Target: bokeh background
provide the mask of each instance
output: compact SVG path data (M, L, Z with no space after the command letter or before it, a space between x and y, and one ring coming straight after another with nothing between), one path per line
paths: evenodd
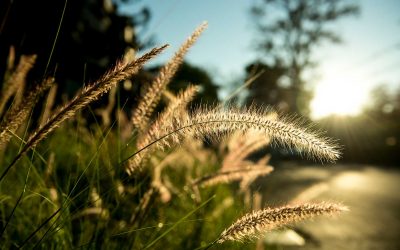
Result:
M311 196L339 200L349 205L353 212L330 227L322 223L297 229L302 238L308 238L306 249L399 249L398 236L400 229L400 202L398 194L400 180L400 1L394 0L377 1L371 0L346 1L342 0L254 0L250 1L182 0L165 1L105 0L58 1L54 0L16 0L0 2L0 78L3 78L10 60L17 60L21 54L38 54L37 64L29 74L30 84L47 75L54 75L59 85L56 99L60 103L70 98L84 83L101 75L114 61L133 49L138 54L155 45L169 43L171 48L146 67L132 83L125 85L120 97L133 107L140 96L140 86L151 78L160 66L166 62L196 26L207 20L210 26L187 56L185 61L169 87L175 92L189 82L201 85L202 90L195 103L213 103L225 100L240 87L240 93L228 101L236 105L270 105L283 114L296 114L315 123L316 128L326 131L326 135L337 139L342 148L343 155L336 166L317 167L311 162L282 149L268 148L277 169L273 179L257 183L257 188L268 194L263 199L264 204L280 203L299 190L317 185ZM94 105L107 105L107 98Z
M338 138L343 147L343 162L372 163L394 166L400 164L399 145L399 89L400 19L398 13L400 7L398 1L315 1L237 1L230 3L223 1L72 1L67 3L63 17L64 1L42 1L36 2L20 0L8 2L4 1L1 10L1 67L0 76L4 74L9 53L22 54L38 53L38 62L30 78L35 79L46 74L54 74L63 83L58 92L71 96L87 79L96 79L115 59L121 57L130 47L140 52L156 44L169 43L172 48L151 63L147 73L153 71L167 60L195 26L207 19L210 28L188 55L184 66L171 86L174 90L190 82L204 85L203 92L197 101L210 102L224 99L247 80L258 74L257 78L242 90L234 101L241 104L252 104L271 105L282 112L295 113L318 122L328 135ZM133 84L132 94L137 93L137 84ZM54 41L58 28L61 32Z

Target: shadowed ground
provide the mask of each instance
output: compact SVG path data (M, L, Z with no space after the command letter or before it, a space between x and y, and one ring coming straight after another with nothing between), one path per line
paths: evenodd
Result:
M301 167L291 166L277 167L274 174L263 180L260 187L264 196L264 205L279 205L287 203L294 199L298 201L339 201L349 207L350 211L334 218L320 218L296 225L293 229L306 240L305 246L288 247L290 246L277 247L277 249L375 249L400 249L400 170L392 168L381 168L370 166L334 165L336 166L319 166Z

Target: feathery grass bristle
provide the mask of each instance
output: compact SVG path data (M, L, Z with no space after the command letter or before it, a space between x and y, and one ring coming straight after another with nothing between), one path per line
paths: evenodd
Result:
M161 68L156 78L152 82L152 83L145 88L144 92L144 96L140 99L137 107L134 111L132 117L132 122L139 131L143 131L146 127L149 119L155 107L158 103L160 99L162 94L182 63L185 55L188 51L190 47L194 44L202 33L207 27L207 22L204 22L194 31L190 37L188 37L179 49L171 59L165 66Z
M84 88L81 93L77 95L74 99L56 113L36 132L31 136L26 145L30 147L34 147L40 141L49 133L57 127L64 121L74 116L77 111L94 101L107 92L119 82L133 76L145 63L163 51L168 45L163 45L165 46L153 49L139 58L130 63L123 63L122 61L118 62L116 66L106 73L97 81Z
M306 204L290 206L286 206L275 208L268 208L250 213L245 215L234 223L228 228L224 230L218 238L217 243L221 243L229 240L232 241L242 241L246 239L256 238L263 233L283 226L295 222L321 215L330 215L345 211L348 211L348 208L342 205L334 203L309 203L311 204Z
M262 132L275 143L289 148L298 150L303 154L324 161L336 161L340 156L339 147L326 137L320 136L318 132L315 132L297 125L296 122L287 122L285 118L272 118L266 115L264 111L258 110L254 107L246 109L229 108L225 109L215 109L205 106L200 106L189 115L172 119L169 123L154 131L152 138L157 138L135 153L131 156L139 159L149 151L152 146L157 146L161 149L168 148L178 144L186 138L195 137L201 138L207 136L211 136L218 137L224 134L231 133L237 131L246 132L251 131ZM127 172L131 174L133 170L127 165Z
M149 52L129 63L125 63L121 61L117 62L116 66L106 73L98 80L86 87L78 94L66 105L60 109L42 126L35 131L33 133L29 138L24 146L21 150L0 176L0 181L5 177L8 172L14 165L29 149L33 148L50 133L66 120L71 118L75 115L77 111L85 107L102 96L102 95L106 93L118 83L131 77L138 72L141 67L148 61L162 52L169 45L165 45L157 48L154 48Z
M273 166L259 166L255 165L257 166L252 166L239 168L235 169L230 169L226 171L204 176L192 182L194 186L201 186L203 187L212 186L223 183L228 183L241 180L248 177L259 177L264 176L270 174L273 170Z
M28 73L33 67L36 61L37 55L22 55L19 62L17 68L13 72L8 80L4 83L2 91L0 93L0 114L3 113L4 108L7 102L11 96L15 95L14 103L18 104L22 98L22 94L23 94L26 82L26 78Z
M151 125L149 129L143 134L138 138L136 145L138 149L144 148L148 144L157 139L157 131L162 129L165 124L169 124L173 118L173 115L177 116L176 115L182 112L186 109L186 105L194 98L195 94L199 91L199 87L195 85L189 85L184 91L180 91L178 94L158 117ZM145 157L149 155L152 150L149 149L129 160L128 164L129 172L134 172L140 165ZM152 149L155 150L155 148Z
M30 111L35 105L38 100L38 97L51 86L54 81L54 78L48 78L44 80L33 89L29 91L27 96L20 104L14 103L11 107L6 113L4 118L0 126L0 148L9 141L17 130L29 116Z

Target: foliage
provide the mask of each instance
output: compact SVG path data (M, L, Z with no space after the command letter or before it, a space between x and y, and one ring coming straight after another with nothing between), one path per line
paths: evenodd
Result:
M264 58L267 64L278 68L283 67L286 71L281 75L286 77L288 84L288 88L291 94L286 101L292 112L308 114L308 105L311 98L311 93L305 88L304 77L304 71L314 65L312 58L312 53L318 45L325 41L332 42L339 42L340 38L335 32L330 29L330 24L346 16L352 15L358 12L358 6L339 0L326 0L322 1L318 0L297 0L293 1L283 0L263 0L258 2L251 8L251 13L258 31L260 35L257 44L257 49L265 54ZM257 89L252 90L257 92Z
M400 149L400 145L399 141L400 135L400 128L398 119L400 115L400 99L399 91L393 91L384 85L380 85L371 91L370 101L364 109L362 114L352 117L331 116L320 121L321 126L328 131L330 136L334 137L339 139L342 145L344 145L343 152L343 161L352 162L384 165L389 166L398 166L400 163L400 157L398 153Z
M201 86L201 89L193 101L193 103L206 103L211 104L215 102L218 98L217 91L219 90L210 75L203 69L184 61L180 67L171 81L170 86L171 91L176 94L182 89L186 88L189 82ZM149 70L153 72L157 71L160 67L156 67Z
M2 1L5 6L1 10L8 10L3 17L0 35L0 64L0 77L4 76L5 63L10 50L14 50L17 59L21 54L29 55L36 54L38 58L34 68L30 73L29 79L33 82L47 74L54 75L59 83L62 92L71 95L86 81L96 79L115 61L129 49L141 49L147 46L139 39L135 30L145 27L150 17L149 9L145 8L140 9L134 17L121 15L118 11L117 6L112 0L94 1L80 1L46 0L36 1L22 0L20 1Z

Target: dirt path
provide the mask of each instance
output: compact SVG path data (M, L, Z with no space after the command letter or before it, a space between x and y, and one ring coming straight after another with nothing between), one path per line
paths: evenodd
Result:
M279 205L287 203L294 199L306 201L338 201L348 206L350 211L335 218L323 218L297 225L293 228L306 240L305 246L287 247L282 249L362 249L383 249L387 250L400 249L400 171L395 169L388 169L369 166L349 166L339 165L335 166L301 167L289 166L276 169L274 175L270 176L260 184L266 205Z

